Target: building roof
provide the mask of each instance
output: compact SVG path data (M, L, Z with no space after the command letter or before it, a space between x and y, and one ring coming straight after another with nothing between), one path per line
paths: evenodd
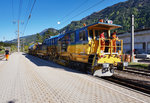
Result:
M134 30L134 32L138 32L145 31L149 31L150 29L150 27L147 28L139 29ZM126 33L131 33L131 31L127 31L127 32L118 33L117 35L128 34Z
M150 35L150 29L138 29L140 30L135 30L134 34L135 36L138 35ZM131 32L127 32L118 34L117 33L118 37L127 37L131 35Z

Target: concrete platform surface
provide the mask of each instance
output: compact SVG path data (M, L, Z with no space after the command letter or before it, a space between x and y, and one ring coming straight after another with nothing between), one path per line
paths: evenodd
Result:
M95 78L86 74L83 74L67 68L48 61L42 60L36 57L31 56L20 53L13 53L10 57L8 61L2 60L0 62L0 103L150 103L150 97L147 96L116 85L105 81L101 79L97 78Z

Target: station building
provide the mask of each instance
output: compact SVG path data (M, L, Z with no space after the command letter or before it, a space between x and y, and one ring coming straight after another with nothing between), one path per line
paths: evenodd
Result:
M134 35L134 43L135 53L146 53L150 54L150 28L147 29L135 30ZM120 38L118 39L122 39L123 41L123 45L124 43L123 49L124 53L130 53L131 49L131 33L124 33L116 35Z

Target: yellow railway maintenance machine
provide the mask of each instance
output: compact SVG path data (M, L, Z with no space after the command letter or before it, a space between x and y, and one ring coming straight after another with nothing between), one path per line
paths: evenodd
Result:
M114 72L114 68L121 69L122 69L129 64L128 63L123 61L123 40L119 40L118 38L113 38L110 31L122 27L119 25L111 24L108 20L107 23L99 22L92 24L76 30L67 32L64 34L60 34L54 37L49 38L46 42L50 41L47 44L50 49L51 48L55 45L55 51L51 51L49 48L50 51L47 53L53 54L51 58L55 59L59 64L67 65L73 68L75 68L79 70L87 71L94 75L95 76L112 76ZM55 53L50 53L53 52Z
M89 68L88 71L89 71L95 76L109 76L113 75L113 72L115 67L118 69L123 69L126 65L127 67L127 63L123 61L123 40L116 39L112 38L111 34L111 30L116 29L121 27L122 26L106 23L99 22L94 24L93 24L86 27L77 31L76 30L76 35L80 35L79 36L79 40L82 40L82 43L76 43L76 45L69 45L68 47L68 51L71 55L70 59L74 61L84 62L87 67L85 68ZM104 38L103 38L99 36L103 33L104 34ZM86 38L86 31L88 34L88 38ZM76 40L77 38L78 36L76 36ZM86 40L87 39L89 40ZM87 41L89 42L86 42Z
M119 69L123 69L124 67L128 65L128 63L123 61L123 40L119 40L117 37L115 38L112 37L111 30L116 29L121 27L122 26L106 23L99 22L95 24L88 27L88 38L92 38L93 39L89 40L89 46L88 50L89 60L92 59L92 72L94 76L109 76L113 75L114 69L115 68Z

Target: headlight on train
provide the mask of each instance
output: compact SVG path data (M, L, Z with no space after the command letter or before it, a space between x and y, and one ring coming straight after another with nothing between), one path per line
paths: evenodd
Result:
M128 66L128 62L123 62L123 66Z
M104 63L103 66L103 68L108 68L109 66L109 64L108 63Z

